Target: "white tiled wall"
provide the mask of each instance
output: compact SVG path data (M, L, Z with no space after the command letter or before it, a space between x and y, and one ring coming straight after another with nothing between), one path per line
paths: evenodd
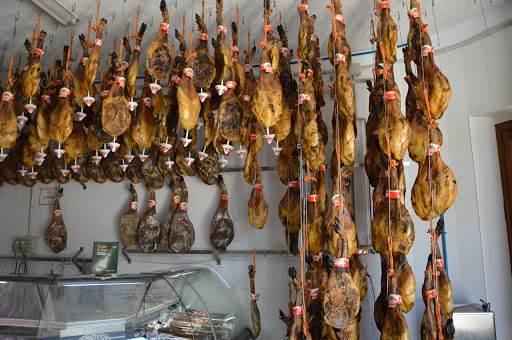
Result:
M482 40L436 57L436 61L452 84L452 98L449 108L439 123L445 137L441 154L444 161L454 171L459 187L457 199L453 207L445 214L449 268L455 303L474 303L481 299L488 300L496 314L497 339L512 338L512 285L495 136L494 124L512 118L512 115L495 117L487 114L512 105L509 83L512 76L512 71L507 58L512 53L511 27ZM97 240L118 241L118 220L130 199L128 184L104 184L88 183L85 192L76 182L65 185L62 209L68 232L68 247L61 255L69 256L74 254L81 245L85 248L83 256L90 257L92 242ZM240 173L224 174L230 196L230 214L235 224L235 238L229 249L286 249L282 228L277 215L277 207L286 190L274 173L263 172L264 194L270 208L269 220L263 230L256 230L247 223L247 203L251 191ZM2 236L0 240L0 255L9 255L14 237L27 235L30 226L30 235L39 237L39 255L51 254L43 239L44 231L50 220L52 207L38 205L39 189L56 186L36 186L32 190L19 186L13 187L6 184L0 190L0 209ZM260 295L259 307L262 319L262 339L276 339L284 336L284 326L278 318L278 309L287 310L288 297L287 284L287 268L291 265L297 266L297 260L291 257L269 256L257 256L256 290ZM133 263L129 265L120 257L120 273L138 272L169 268L176 264L197 263L210 265L220 272L237 291L246 310L247 321L250 325L248 305L249 291L247 267L253 260L248 256L222 257L222 265L218 266L210 256L132 255ZM415 274L417 285L417 304L406 317L412 339L417 339L424 308L421 297L421 288L426 262L430 249L428 223L415 217L410 201L410 190L417 174L417 165L413 162L405 170L407 186L406 206L413 218L416 232L416 241L407 258ZM189 214L196 231L195 249L209 249L209 225L219 199L220 189L203 185L198 178L186 178L190 193ZM378 255L367 255L362 258L374 283L362 305L361 339L379 339L379 334L373 322L373 303L380 290L380 261ZM364 84L356 84L358 117L367 117L368 92ZM157 191L157 211L160 218L164 216L171 199L169 188ZM275 165L275 159L268 146L259 156L261 166ZM49 273L50 263L29 263L30 273ZM145 187L139 183L138 188L141 215L148 199ZM12 262L0 263L0 274L11 273L14 267ZM323 112L328 126L333 103L329 102ZM396 80L404 77L403 64L396 64ZM77 273L73 266L65 266L63 275L72 275ZM238 167L243 163L231 155L229 166ZM406 92L405 82L398 81L404 101ZM332 148L330 140L326 153L329 161ZM368 225L356 225L360 233L367 229ZM61 271L57 264L53 264L55 272ZM361 78L372 77L368 71Z

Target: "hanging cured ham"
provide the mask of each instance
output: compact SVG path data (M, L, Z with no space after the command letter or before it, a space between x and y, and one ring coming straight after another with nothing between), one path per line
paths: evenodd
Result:
M294 233L299 231L301 226L300 215L301 206L300 201L300 190L298 181L296 177L291 177L288 184L288 188L280 202L279 207L279 217L283 225L289 233Z
M119 183L123 181L125 176L123 171L120 167L122 161L118 157L116 153L110 152L105 159L102 160L101 163L104 172L107 178L111 181L115 183Z
M219 176L219 170L218 155L214 148L213 143L209 143L207 147L206 147L203 152L207 153L207 157L203 159L199 159L197 166L197 171L201 179L205 184L210 185L217 183Z
M203 16L196 15L196 22L198 26L198 30L201 32L195 47L195 54L192 62L194 74L193 82L196 87L205 89L209 88L215 77L216 71L214 62L208 50L208 38L207 27L204 21L204 0L203 3Z
M135 119L131 126L131 131L132 137L135 142L141 148L150 148L153 141L154 141L157 129L157 123L153 114L153 111L149 97L150 90L149 87L149 73L146 72L144 88L143 89L141 99L136 109Z
M131 61L127 71L126 82L126 90L128 97L133 98L135 95L135 85L139 72L139 65L140 59L142 38L143 38L147 25L144 23L142 23L139 31L136 37L136 45L134 49Z
M227 32L227 27L223 25L222 14L223 10L223 6L224 0L216 0L216 21L217 27L216 32L217 36L217 40L211 39L215 49L214 54L214 63L216 71L214 80L212 85L220 85L226 77L231 64L230 50L226 44L225 40Z
M172 58L170 49L168 43L169 21L169 14L165 0L161 0L160 5L160 10L164 21L160 23L160 27L154 40L153 40L148 48L146 56L146 68L152 77L160 81L167 79L171 71Z
M318 202L319 198L317 186L318 186L316 182L312 180L311 185L311 193L307 197L307 218L306 223L308 243L308 250L310 254L317 254L323 250L325 242L325 231L324 220Z
M105 27L107 23L106 19L102 18L99 23L94 27L92 28L96 30L96 36L95 41L92 48L91 53L87 60L85 67L85 74L83 84L84 94L86 90L92 96L96 91L94 84L99 68L100 47L104 44L102 38ZM81 103L76 103L79 105Z
M228 194L226 186L221 175L219 177L218 183L221 188L221 199L217 211L214 216L211 223L210 228L210 242L213 248L220 250L226 250L227 246L231 243L234 237L234 226L232 221L229 215L228 208Z
M141 219L138 231L138 242L142 250L146 253L150 253L154 252L157 248L159 244L161 235L161 228L160 223L156 214L156 206L155 189L150 186L146 186L150 192L150 198L145 212Z
M71 133L65 142L63 148L66 151L66 155L72 159L76 159L82 154L85 149L86 145L86 133L84 127L84 122L80 121L74 121L73 124L73 129Z
M44 52L42 49L46 33L47 32L41 31L37 39L37 46L33 53L27 70L23 72L22 87L23 93L27 99L31 100L38 93L40 89L41 69L41 65L40 61L42 56Z
M72 169L71 175L74 180L79 183L80 183L83 189L86 190L87 188L85 184L89 181L90 177L88 173L86 168L88 155L87 156L87 151L85 148L84 150L75 160L74 164L72 164L73 168Z
M248 213L249 221L250 225L258 229L262 229L266 223L268 216L268 205L263 195L263 188L261 174L261 169L258 164L256 167L256 177L255 182L248 204Z
M149 151L149 156L146 155L146 156L139 154L139 158L142 157L142 158L147 157L141 166L141 171L147 184L155 189L161 189L164 185L164 179L159 170L158 171L157 161L158 157L159 149L157 145L152 145Z
M191 142L185 147L185 142L180 143L177 151L175 160L176 164L180 171L184 175L194 177L197 173L197 153L195 149L197 140L197 132L195 128L189 133L189 139L191 136Z
M129 108L128 101L125 97L125 89L126 79L124 76L124 70L121 66L121 55L118 60L114 59L113 62L116 68L116 71L113 84L106 98L102 101L101 122L104 131L114 137L117 137L124 133L130 126L132 120L132 116Z
M185 254L191 249L195 241L195 235L194 228L187 214L188 192L184 179L182 177L180 182L181 190L181 202L173 216L169 236L169 248L176 253Z
M260 314L257 302L259 295L255 293L255 285L254 281L256 272L255 266L249 264L248 268L249 272L250 286L251 300L250 305L251 313L251 317L253 324L254 334L254 338L257 339L261 331L261 323Z
M290 340L297 340L305 338L307 340L312 340L311 335L307 329L305 334L304 332L305 328L303 325L303 319L302 315L304 311L303 307L304 303L304 288L302 285L302 281L300 277L297 277L297 273L295 267L290 267L288 273L290 280L294 287L296 291L296 297L295 302L291 310L292 312L289 319L290 325L288 335Z
M0 148L11 148L15 145L18 130L16 114L14 113L13 102L14 95L10 92L12 79L10 77L10 71L8 74L6 90L2 96L2 100L0 104Z
M79 38L83 51L82 56L78 65L73 74L72 83L73 84L72 95L73 100L77 106L82 107L86 106L84 101L84 97L88 96L87 90L85 87L85 76L87 61L89 57L89 43L84 35L80 34ZM94 96L96 93L89 93L89 96Z
M140 217L137 211L138 205L138 195L132 183L129 188L132 195L132 198L126 210L121 217L119 222L120 230L120 239L124 246L129 247L133 245L137 242L138 232L138 228L141 221Z
M282 111L282 94L278 77L277 72L279 60L279 55L277 46L272 35L272 26L267 23L270 15L270 0L264 0L264 14L265 20L263 50L260 65L261 72L259 78L255 91L251 99L251 106L253 114L257 117L258 121L265 127L272 127L280 118Z
M177 210L181 200L180 197L180 187L175 183L171 181L170 186L175 196L172 197L170 205L166 215L161 225L162 230L161 241L162 246L169 252L173 252L169 247L171 224L172 226L172 220L176 211Z
M388 307L385 316L381 332L381 339L384 340L398 339L409 340L409 332L405 318L400 307L402 297L398 294L397 281L397 276L389 276L389 290Z
M57 197L54 204L53 218L50 224L47 228L45 234L45 241L50 248L55 253L59 253L66 248L67 244L67 233L66 229L62 215L62 211L60 205L60 200L63 195L63 189L61 188Z
M337 256L334 260L334 267L329 275L323 302L326 323L331 326L340 329L346 328L350 323L354 322L356 316L359 311L360 305L360 300L359 289L354 282L350 274L349 265L349 258L348 243L346 238L341 238Z

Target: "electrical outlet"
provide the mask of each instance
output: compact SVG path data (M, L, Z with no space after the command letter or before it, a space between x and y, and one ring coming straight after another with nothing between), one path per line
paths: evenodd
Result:
M38 249L38 237L17 237L14 244L16 252L17 251L19 251L25 254L26 256L36 254Z

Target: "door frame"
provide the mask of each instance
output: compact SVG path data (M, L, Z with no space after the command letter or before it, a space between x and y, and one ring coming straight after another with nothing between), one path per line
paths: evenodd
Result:
M498 153L500 170L502 186L504 207L508 239L509 250L510 260L512 264L512 188L507 188L507 183L512 182L512 179L507 178L505 154L504 151L504 144L503 133L506 131L512 131L512 120L511 120L495 125L496 136L497 140Z

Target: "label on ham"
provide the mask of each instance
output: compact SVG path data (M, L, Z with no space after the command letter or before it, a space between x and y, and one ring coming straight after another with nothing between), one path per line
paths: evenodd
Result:
M443 259L436 259L436 266L439 267L444 267L444 264Z
M383 96L384 100L392 100L396 99L397 95L398 94L394 91L385 91Z
M268 32L273 31L273 26L269 24L266 26L265 32Z
M234 54L234 52L239 52L239 50L238 46L232 46L231 50Z
M251 293L251 301L258 301L259 297L259 294L255 294Z
M174 75L171 77L171 81L178 85L181 83L181 78L178 76Z
M308 194L307 200L309 201L307 202L318 202L318 195L316 194Z
M310 41L313 42L317 42L318 40L318 36L314 34L312 34L310 38Z
M320 64L322 63L322 58L318 57L317 59L317 63Z
M228 201L228 195L221 195L221 200L223 200Z
M279 49L279 53L283 55L286 59L287 58L289 50L287 47L280 47Z
M104 90L100 92L100 97L102 98L106 98L109 94L109 90Z
M431 289L433 290L426 291L426 298L429 299L435 298L437 297L437 293L436 293L435 289Z
M185 202L183 202L179 204L179 208L184 211L187 211L187 203Z
M292 314L295 315L302 315L302 307L300 306L293 306L292 309Z
M385 194L385 198L396 199L400 199L401 197L401 190L391 190L387 189Z
M346 57L345 55L340 53L336 53L335 55L335 59L334 62L336 66L340 61L342 61L340 62L346 63Z
M419 13L418 8L413 8L408 12L408 16L412 18L419 18L420 14Z
M53 214L54 214L55 217L61 217L62 215L62 211L60 210L54 210Z
M434 47L430 45L425 45L422 47L422 51L421 53L422 57L426 57L429 53L433 53L434 51Z
M320 165L320 171L325 172L325 164L321 164L323 165Z
M308 13L308 5L306 4L302 4L298 6L298 11L299 13L303 11L307 11L305 12Z
M64 98L65 98L69 96L71 91L68 88L64 87L60 89L59 93L59 97Z
M407 83L411 83L411 78L409 75L404 78Z
M244 71L247 73L253 70L252 65L248 64L245 64L244 67Z
M217 26L216 32L218 36L222 31L225 35L227 32L227 27L223 25L218 25L220 26Z
M130 208L133 210L137 210L138 204L139 203L134 201L130 203Z
M101 47L103 44L103 40L99 39L95 39L94 45L99 46L97 47Z
M249 136L249 140L256 141L257 139L257 135L255 134L250 134Z
M260 190L264 189L263 188L263 185L261 184L255 184L254 188Z
M227 87L234 90L235 88L236 90L237 83L234 81L227 81L226 83L226 87Z
M311 297L313 299L311 300L316 300L318 297L318 293L319 289L317 288L310 288L308 289L307 290L307 295Z
M298 181L290 181L288 184L288 188L294 188L299 186L299 185Z
M323 254L323 252L319 252L319 254L311 256L313 257L313 261L316 262L321 262Z
M430 143L428 147L427 155L429 156L433 156L434 153L440 153L441 147L441 145L432 143Z
M381 10L385 8L390 8L390 4L389 1L382 1L379 5L379 9Z
M147 207L150 208L152 208L156 206L156 201L154 200L149 200L148 205Z
M185 68L183 71L183 73L184 75L189 77L192 78L194 77L194 72L192 68Z
M248 95L243 95L243 101L248 102L249 102L251 97Z
M141 46L137 45L136 45L134 49L134 52L137 51L140 53L141 53Z
M260 65L260 70L263 70L267 73L273 73L273 69L272 68L271 63L267 62L268 63L264 63Z
M168 23L162 22L160 24L160 29L166 32L167 35L169 32L169 27L170 25Z
M349 259L347 258L334 258L334 267L348 268L349 266Z
M149 97L145 97L144 99L143 97L143 102L146 107L150 107L151 105L151 98Z
M2 101L9 101L13 99L14 97L14 95L10 92L7 91L3 93L2 97Z
M200 33L199 38L199 40L208 41L208 34L206 33Z
M61 86L62 84L62 80L61 79L57 79L55 82L55 86Z
M417 100L416 105L416 109L420 109L420 104Z
M36 54L41 58L44 53L45 53L42 49L38 48L36 48L34 52Z
M340 203L344 203L344 197L339 194L335 194L337 195L332 196L331 202L332 200L332 205L336 207L340 205Z
M84 66L86 65L88 58L89 57L82 57L80 61L80 63Z
M115 82L119 84L120 87L124 88L126 83L126 79L124 77L116 76L115 78Z
M298 101L299 105L303 103L305 101L310 102L311 100L311 99L310 95L306 94L299 94L299 98Z
M344 24L345 18L342 14L336 14L335 16L335 20L341 23L342 24Z
M173 198L173 202L176 204L179 204L180 202L180 196L176 195L178 196L174 196Z
M313 70L312 69L308 69L307 72L307 76L309 77L313 77Z
M51 100L49 95L43 95L42 94L41 99L45 101L49 104L51 104Z
M129 63L127 61L123 61L122 64L122 68L125 70L129 68Z
M402 296L397 294L391 294L389 295L389 299L390 303L392 301L396 304L402 304Z

